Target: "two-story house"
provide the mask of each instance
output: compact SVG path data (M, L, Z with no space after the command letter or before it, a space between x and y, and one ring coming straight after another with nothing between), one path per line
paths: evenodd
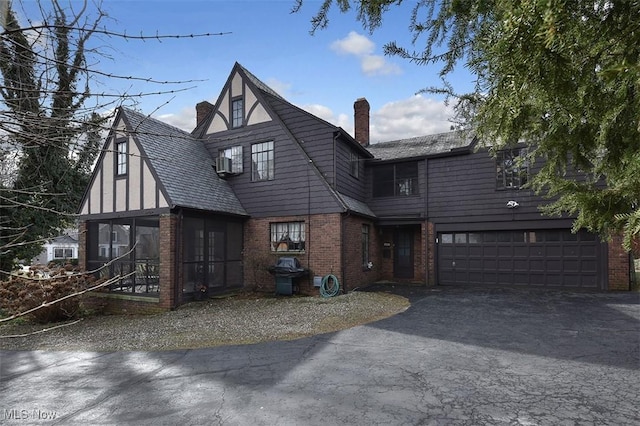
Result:
M150 303L168 309L204 294L242 287L273 288L275 279L266 270L281 256L295 256L312 274L300 281L301 292L314 293L314 278L333 274L347 290L381 280L409 281L429 285L496 285L580 289L615 289L629 284L611 271L628 271L629 259L615 243L608 245L589 233L570 234L570 219L543 218L536 209L541 200L521 187L533 169L514 160L515 151L501 153L496 160L485 151L475 151L476 141L456 132L369 145L369 105L364 98L354 102L355 136L291 104L236 62L214 105L203 101L196 106L197 124L190 134L130 109L120 108L80 207L80 264L102 276L120 276L106 299L123 304Z

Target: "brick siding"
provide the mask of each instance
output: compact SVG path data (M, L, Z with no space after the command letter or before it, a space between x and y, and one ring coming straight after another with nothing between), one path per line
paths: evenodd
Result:
M622 235L616 235L608 243L608 290L629 290L630 282L630 254L623 249L622 244Z
M250 219L245 223L244 246L245 288L261 291L275 291L275 278L267 271L267 267L276 263L278 258L284 256L297 257L303 267L310 269L310 276L297 279L296 283L301 294L318 294L318 289L313 286L313 276L333 274L343 283L341 256L342 242L340 214L324 214L326 215L296 216L284 216ZM293 222L300 221L305 222L306 246L305 252L271 252L270 237L270 224L277 222Z

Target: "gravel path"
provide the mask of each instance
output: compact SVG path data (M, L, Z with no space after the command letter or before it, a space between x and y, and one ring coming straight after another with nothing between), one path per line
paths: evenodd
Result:
M144 316L128 315L98 316L85 318L77 323L43 332L41 330L57 326L14 323L0 326L0 349L19 350L150 351L197 348L239 344L246 344L276 340L289 340L311 335L336 331L388 317L407 309L410 303L405 297L385 293L354 292L332 298L310 297L230 297L186 304L173 311ZM7 337L5 336L30 334L24 337Z

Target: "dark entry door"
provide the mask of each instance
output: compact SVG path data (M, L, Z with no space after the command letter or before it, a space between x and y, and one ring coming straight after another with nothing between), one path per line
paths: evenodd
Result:
M413 230L397 229L394 234L394 277L399 278L408 279L414 277L414 265L413 242Z

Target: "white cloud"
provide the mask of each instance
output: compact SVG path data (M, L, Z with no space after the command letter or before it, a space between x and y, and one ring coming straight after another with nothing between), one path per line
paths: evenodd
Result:
M353 119L346 114L336 114L329 108L325 106L317 104L310 104L301 106L301 108L310 113L336 126L341 127L352 135Z
M418 94L410 98L391 102L384 105L378 110L371 114L370 141L373 143L408 138L449 131L452 124L449 120L453 117L454 112L452 105L445 105L445 101L438 101Z
M195 128L196 124L196 115L195 106L192 108L184 108L177 113L161 114L155 118L173 126L181 129L185 131L190 132Z
M382 106L379 110L371 112L370 121L370 139L372 143L403 139L449 131L452 124L449 120L454 116L453 108L441 101L418 95L409 98L388 103ZM321 118L334 125L341 127L351 135L354 136L353 123L353 114L336 113L326 106L315 104L302 105L301 108L314 115Z
M274 78L266 80L266 84L277 93L285 99L289 96L292 85L288 83L283 82Z
M370 120L370 139L371 143L388 141L444 132L449 131L452 124L449 120L454 116L453 107L441 101L425 97L421 95L416 95L409 98L387 103L377 110L372 109ZM340 127L353 136L353 112L343 113L337 113L327 106L316 104L308 104L299 106L304 110L336 126ZM195 128L195 108L187 107L176 113L160 114L155 118L189 132Z
M367 76L382 75L401 74L401 69L397 65L390 63L382 56L373 54L375 50L375 44L368 38L352 30L345 38L334 41L330 46L332 50L341 55L351 55L356 57L360 62L362 72Z
M375 55L368 55L361 58L361 68L364 74L369 76L376 75L396 75L402 73L401 69L395 64L390 63L386 61L384 57Z
M340 54L359 56L369 55L373 53L376 45L366 37L352 30L345 38L334 41L331 45L331 49Z

